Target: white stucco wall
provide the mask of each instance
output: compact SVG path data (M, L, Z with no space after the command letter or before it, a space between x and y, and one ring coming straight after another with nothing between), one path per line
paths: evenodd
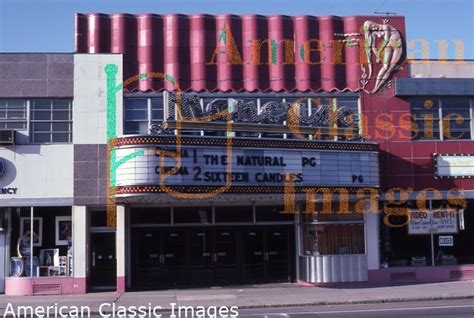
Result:
M376 270L380 269L380 248L379 244L380 230L380 217L379 213L374 213L367 211L364 214L366 233L366 244L367 260L368 270Z
M118 54L74 54L74 90L73 113L73 144L106 144L107 115L107 76L105 70L106 64L113 64L117 65L118 69L116 76L116 84L122 84L122 55ZM116 102L117 110L116 115L117 131L117 135L121 133L122 129L122 91L120 90L116 96Z
M0 158L3 158L5 165L5 170L4 175L0 177L0 188L17 188L16 194L0 194L0 206L17 206L40 205L52 204L57 205L62 202L62 204L71 204L73 195L73 146L70 144L56 144L54 145L23 145L11 147L4 147L0 148Z
M89 240L88 241L89 234L88 215L88 211L86 206L73 206L72 213L73 223L73 249L74 253L73 272L73 276L77 278L86 278L88 275L88 262Z

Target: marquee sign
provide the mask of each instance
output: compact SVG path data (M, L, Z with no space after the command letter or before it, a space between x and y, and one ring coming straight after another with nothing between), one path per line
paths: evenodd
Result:
M436 176L441 178L443 177L466 178L474 178L474 155L469 154L467 155L443 155L439 154L434 157L435 162Z
M287 98L280 96L261 98L253 98L246 94L206 98L194 93L184 93L164 92L165 100L165 120L178 120L177 112L181 113L181 120L193 120L220 121L231 120L235 123L262 124L268 124L281 125L289 122L299 126L325 127L334 126L345 128L346 127L358 127L358 109L357 98L313 97L295 95ZM228 111L230 115L229 119L214 116L224 111Z
M186 145L182 146L181 155L176 157L176 145L153 144L124 147L119 147L116 151L116 160L126 162L116 169L116 186L138 186L153 185L202 187L207 186L221 186L227 184L234 186L259 187L283 187L290 178L298 187L379 187L378 152L311 149L291 149L264 147L259 148Z

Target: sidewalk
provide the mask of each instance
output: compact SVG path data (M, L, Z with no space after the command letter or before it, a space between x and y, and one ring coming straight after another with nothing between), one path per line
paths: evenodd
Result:
M98 312L100 305L104 303L114 303L118 306L148 306L150 302L152 306L161 306L163 310L169 309L171 302L181 306L237 306L241 309L248 308L280 307L358 303L373 303L451 299L474 299L474 281L463 281L413 285L393 286L370 286L364 285L320 287L305 287L294 284L251 285L232 287L156 291L144 292L129 292L121 294L111 292L103 293L92 293L84 295L41 296L17 297L0 296L0 312L1 314L10 302L13 307L22 306L53 306L56 302L57 306L89 306L92 312Z

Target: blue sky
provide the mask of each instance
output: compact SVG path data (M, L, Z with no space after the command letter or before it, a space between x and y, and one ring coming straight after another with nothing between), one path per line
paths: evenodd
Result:
M299 14L322 15L330 14L339 15L372 14L376 11L385 12L395 12L406 17L407 29L407 40L422 39L428 40L430 44L429 58L440 58L436 41L460 39L464 44L464 59L474 59L474 0L326 0L322 1L314 0L222 0L218 1L204 0L172 0L168 1L156 0L0 0L0 52L72 52L74 37L74 13L79 12L85 13L96 12L113 13L117 12L140 13L146 12L161 13L208 13L212 14L225 13L245 14L250 13L295 15ZM453 46L448 52L448 58L455 58Z

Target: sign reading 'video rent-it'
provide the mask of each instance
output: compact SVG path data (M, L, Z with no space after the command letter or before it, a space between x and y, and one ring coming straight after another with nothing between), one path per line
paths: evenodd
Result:
M458 233L457 220L457 216L458 212L455 210L445 210L439 211L435 210L431 211L424 211L419 210L415 211L409 211L409 220L410 218L408 229L409 234L452 233Z

